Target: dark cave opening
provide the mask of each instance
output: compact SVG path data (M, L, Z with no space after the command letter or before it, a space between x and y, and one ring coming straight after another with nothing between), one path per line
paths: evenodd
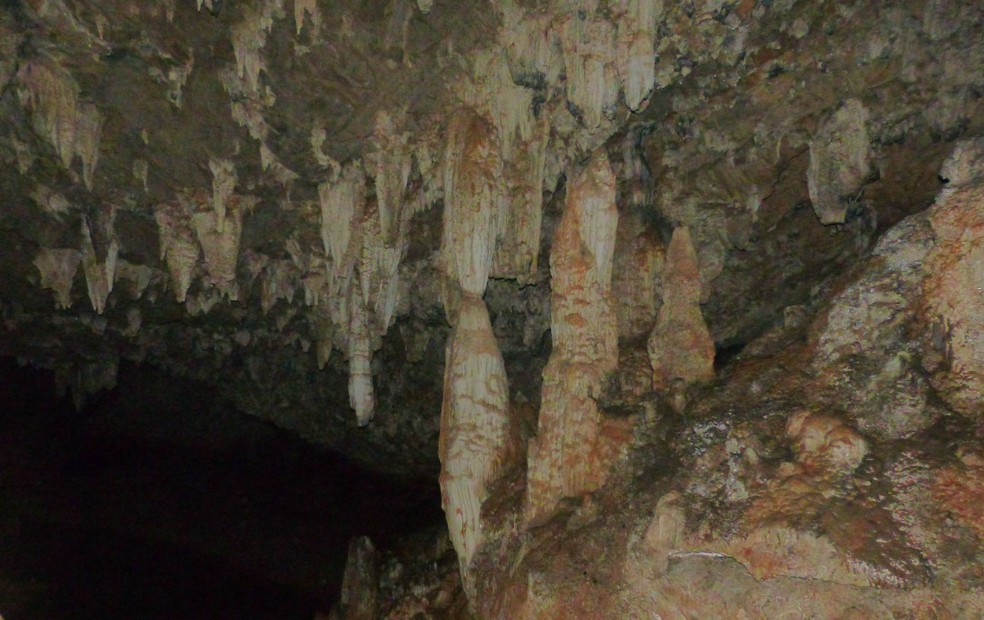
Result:
M367 535L384 551L402 536L444 521L436 481L396 480L368 472L324 448L308 444L285 431L241 413L210 395L205 387L134 366L121 366L118 388L95 397L77 413L68 398L58 398L52 372L19 367L12 358L0 358L0 506L0 612L6 620L116 618L305 618L329 609L339 592L350 538Z

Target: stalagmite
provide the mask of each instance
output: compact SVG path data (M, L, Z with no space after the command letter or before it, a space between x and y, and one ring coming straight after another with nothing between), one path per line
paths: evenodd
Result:
M373 620L377 617L377 607L380 573L380 561L379 554L369 538L364 536L350 540L341 590L339 611L345 620Z
M808 173L808 186L810 199L817 216L823 224L844 223L848 208L852 202L857 200L860 190L873 174L872 155L870 141L866 127L868 113L861 102L850 98L833 115L825 120L810 143L810 161Z
M477 295L465 294L459 307L456 325L450 337L446 355L439 455L442 465L441 477L442 501L448 523L451 539L457 553L467 587L470 580L468 570L471 558L482 542L481 505L488 496L488 487L502 466L511 461L517 453L509 413L509 394L504 362L493 334L484 302Z
M687 227L678 227L674 231L666 256L662 282L663 302L648 343L650 358L653 370L653 381L655 389L665 389L711 379L714 375L713 364L715 352L714 343L703 318L700 307L701 283L697 256Z
M96 218L94 223L98 228L94 231L90 229L88 219L83 216L81 227L82 261L90 301L94 310L99 314L103 313L107 299L113 288L119 250L119 246L113 231L113 224L115 217L115 209L111 207L108 212ZM99 251L94 242L101 240ZM96 241L92 236L96 234Z
M72 284L82 257L78 250L66 248L43 248L33 262L41 276L41 286L54 292L57 307L61 309L70 308L72 304L71 295Z
M604 151L598 151L589 164L572 177L561 222L556 232L551 253L551 327L553 350L543 374L542 400L537 435L529 444L526 515L529 523L541 523L550 517L561 499L579 496L599 489L607 474L607 448L599 438L601 420L596 401L606 376L616 369L618 358L616 320L611 293L612 264L618 218L616 206L616 180Z
M449 338L446 354L439 455L442 464L441 475L442 501L452 542L458 555L465 591L473 598L475 585L470 569L471 558L482 542L481 506L488 496L489 486L503 466L513 461L518 453L516 431L510 415L508 383L501 353L492 331L487 309L482 299L491 266L496 241L502 167L495 131L492 125L471 110L461 110L452 120L445 162L445 192L444 229L441 248L441 264L445 279L446 310L454 328Z
M161 259L166 261L176 300L180 303L184 302L192 281L200 252L199 244L192 229L190 216L185 206L179 202L158 204L154 209L154 214L158 227Z

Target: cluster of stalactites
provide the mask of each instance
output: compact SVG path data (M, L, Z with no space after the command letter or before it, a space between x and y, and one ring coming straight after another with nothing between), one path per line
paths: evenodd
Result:
M42 248L33 261L40 274L42 287L52 290L55 295L57 307L64 310L72 306L71 291L74 278L81 263L85 275L88 295L92 308L99 314L103 313L115 281L120 247L115 235L114 226L116 210L114 206L108 206L90 215L86 214L81 217L79 248Z
M367 176L362 162L353 161L337 170L333 178L319 185L322 245L325 257L323 274L318 276L320 284L305 287L312 290L322 289L320 293L307 295L311 305L318 306L311 319L318 332L319 365L324 366L334 344L344 350L349 360L349 397L360 425L368 425L374 414L374 393L371 369L372 355L381 345L381 339L395 320L399 294L399 266L406 249L409 212L401 209L409 171L404 174L404 158L394 156L381 156L376 165L378 194L380 178L389 176L391 196L399 195L399 203L381 204L367 201ZM383 209L392 210L384 216Z
M99 149L104 119L94 104L79 101L79 88L72 76L52 59L45 57L37 57L23 64L18 73L19 97L23 108L30 111L34 130L40 136L47 139L59 157L65 169L70 169L76 157L80 158L83 180L86 188L92 190L95 170L100 156Z
M177 200L156 205L153 213L157 222L162 260L166 262L175 298L179 303L184 303L195 276L200 256L204 256L204 283L217 291L219 295L232 300L238 300L237 268L239 257L239 247L244 216L252 210L256 203L256 197L235 194L231 190L219 192L219 199L214 191L210 194L204 190L192 190L181 194Z
M558 502L565 497L575 497L597 490L604 481L606 473L606 449L599 435L601 420L596 400L607 375L615 370L618 362L618 333L611 291L612 269L618 217L616 206L616 181L606 154L602 149L594 154L588 164L572 174L564 210L551 250L551 331L554 345L543 375L542 398L537 435L529 444L526 513L527 522L536 524L552 515Z
M469 108L456 113L450 124L444 171L445 203L441 252L445 305L449 320L454 326L447 344L439 453L442 466L440 479L443 503L452 542L458 555L466 592L473 595L474 583L469 564L483 539L481 507L489 493L489 486L504 465L515 459L518 441L510 414L507 379L504 362L492 330L486 305L482 299L492 265L501 208L500 191L502 164L496 130L492 124Z

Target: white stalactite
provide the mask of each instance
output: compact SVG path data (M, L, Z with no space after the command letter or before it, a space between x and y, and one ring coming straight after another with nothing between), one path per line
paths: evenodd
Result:
M357 288L353 285L350 290L350 296L348 305L349 315L349 348L348 352L350 369L348 386L350 402L356 413L358 426L367 426L374 416L374 395L371 370L372 348L368 322L368 317L364 299L361 299Z
M402 218L404 197L412 164L412 150L409 145L409 135L400 131L396 121L391 114L381 110L376 116L373 138L378 150L374 155L375 163L375 182L380 224L384 242L390 246L396 244Z
M619 72L627 106L634 111L638 111L653 90L655 79L655 24L658 14L662 12L662 0L621 0L619 4L623 13L618 22L617 48L616 52Z
M609 111L613 110L617 101L620 83L614 61L615 39L614 26L607 20L592 14L583 20L575 10L562 25L560 34L567 79L567 98L582 114L584 124L590 130L599 127Z
M202 194L193 192L182 197L191 216L191 222L204 254L205 268L210 284L218 289L221 294L231 300L238 300L238 287L236 277L243 218L255 206L256 198L251 196L231 195L224 200L225 207L224 224L220 225L219 214L208 208L209 201ZM213 195L212 207L215 204Z
M94 173L99 160L100 152L100 144L104 120L96 107L91 104L81 104L78 109L78 114L76 134L76 144L75 148L81 161L84 184L88 190L92 191Z
M61 159L63 167L67 169L71 167L75 154L78 119L77 109L79 89L73 78L52 60L38 57L23 64L18 74L18 80L22 88L19 92L19 98L23 107L30 110L34 130L40 136L47 138Z
M109 295L112 291L115 280L115 275L119 250L119 246L113 230L113 224L115 217L115 209L110 206L109 211L93 223L102 230L91 231L88 219L83 216L81 226L82 266L86 279L88 295L93 308L98 314L102 314ZM93 239L94 232L101 241L100 246L105 245L105 254L100 257Z
M319 198L321 213L321 236L325 253L332 261L335 275L340 276L344 273L350 272L353 240L360 226L365 206L366 177L361 163L352 163L343 168L336 182L323 182L319 187Z
M61 309L70 308L72 304L71 291L73 281L82 258L81 254L78 250L66 248L42 248L40 252L35 258L33 262L40 274L42 287L51 290L55 293L56 306Z
M212 183L212 208L215 214L216 231L220 232L224 231L226 213L229 199L233 196L238 179L234 162L224 159L209 158L209 167L213 176Z
M191 284L200 253L199 244L192 229L190 215L184 205L178 202L158 204L153 211L158 227L161 259L166 261L171 280L171 285L178 303L184 302Z
M502 203L502 164L499 145L492 125L473 111L467 110L455 115L450 124L448 144L445 155L445 205L441 257L442 268L451 286L471 294L483 295L493 259ZM456 315L448 300L454 296L453 292L445 291L445 309L450 319Z

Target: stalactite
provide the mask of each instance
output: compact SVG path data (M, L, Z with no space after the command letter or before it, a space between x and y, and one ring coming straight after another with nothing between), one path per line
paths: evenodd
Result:
M412 163L412 150L408 144L409 136L401 131L392 115L385 111L381 111L376 115L373 139L378 150L374 155L375 163L375 182L380 224L384 242L389 246L396 244L402 216L404 197Z
M616 180L604 151L598 151L585 168L572 175L564 212L551 249L551 328L554 349L543 373L542 399L537 436L529 444L526 518L531 523L541 523L552 515L558 501L566 497L576 497L599 489L607 474L606 458L610 451L599 438L601 419L596 401L606 376L615 370L618 361L616 320L611 293L611 274L618 215L615 205Z
M605 19L592 15L584 19L573 11L561 27L561 41L567 80L567 98L579 111L586 127L590 130L596 129L613 109L617 101L619 86L618 74L613 59L616 39L613 25Z
M619 7L623 12L618 22L618 30L616 55L626 103L631 110L638 111L653 89L655 78L655 22L658 12L662 12L662 2L651 0L620 0Z
M115 218L115 208L110 207L93 222L98 228L94 231L90 228L88 218L83 216L81 226L82 265L86 279L88 295L93 308L98 314L102 314L109 295L113 291L118 254L120 249L113 230L113 225ZM102 252L98 251L94 241L100 241L99 245Z
M181 197L191 214L191 222L204 254L204 266L210 283L223 295L231 300L237 300L239 292L236 277L243 218L255 206L256 198L251 196L231 195L224 201L224 224L220 225L219 214L208 208L209 202L204 195L192 192ZM212 208L216 204L213 195Z
M620 216L618 227L612 289L617 302L616 307L620 339L634 341L647 339L654 326L661 303L661 275L665 261L665 248L656 231L650 229L639 211L633 210Z
M212 185L212 208L215 214L215 227L218 232L223 232L225 224L225 217L229 200L232 196L238 181L234 162L224 159L209 158L209 167L213 176Z
M93 178L100 154L100 144L104 119L96 107L91 104L81 104L78 109L75 149L81 159L83 178L86 188L91 191L93 186Z
M472 111L460 112L452 119L445 159L445 206L441 256L441 265L449 287L478 295L484 292L491 267L500 215L502 167L499 148L492 125ZM445 309L450 319L455 316L453 305L446 301ZM445 300L452 299L456 293L445 291Z
M537 270L540 245L543 199L544 167L550 128L544 116L534 123L533 132L529 139L519 142L504 163L504 180L503 187L505 194L498 244L492 270L493 277L529 278Z
M231 27L230 31L232 44L236 60L237 75L243 82L249 93L258 94L260 89L259 78L261 71L265 71L266 67L262 52L273 26L274 19L285 18L283 0L268 0L260 3L259 7L247 9L243 18Z
M300 35L304 24L305 16L306 15L315 33L319 32L321 25L321 15L317 5L317 0L294 0L294 18L296 35Z
M191 227L191 218L185 206L179 202L158 204L154 209L154 215L158 228L161 259L166 261L171 280L171 285L178 303L184 302L192 281L200 252L199 244Z
M270 310L278 300L284 299L288 304L292 302L296 292L298 275L297 268L291 260L280 259L268 261L263 269L263 276L261 282L261 309L264 315L268 314Z
M367 426L374 416L374 396L371 367L372 349L365 300L360 298L360 294L354 284L350 289L348 306L349 318L348 329L349 348L348 352L350 369L348 386L350 402L354 408L359 426Z
M357 236L365 206L365 189L366 179L361 163L352 163L343 168L336 182L323 182L319 187L319 198L321 213L321 236L326 256L331 258L335 275L340 276L344 273L351 273L352 238Z
M687 227L678 227L674 232L666 254L662 283L663 303L659 311L648 345L653 372L653 382L656 389L676 388L698 381L704 381L713 377L714 343L703 318L700 307L701 283L697 256Z
M61 159L64 168L69 169L75 156L78 117L77 112L79 89L72 77L52 60L43 58L37 58L23 64L18 74L18 80L22 88L18 93L22 106L31 111L34 130L40 136L47 138Z
M843 223L850 205L857 200L860 190L873 174L872 155L870 141L866 127L868 112L859 100L853 99L847 101L831 116L825 120L810 143L810 163L808 173L808 186L810 198L817 216L823 224Z
M71 293L72 284L82 257L78 250L66 248L42 248L40 252L35 258L33 262L40 274L42 287L51 290L55 293L56 306L61 309L70 308L72 304Z

